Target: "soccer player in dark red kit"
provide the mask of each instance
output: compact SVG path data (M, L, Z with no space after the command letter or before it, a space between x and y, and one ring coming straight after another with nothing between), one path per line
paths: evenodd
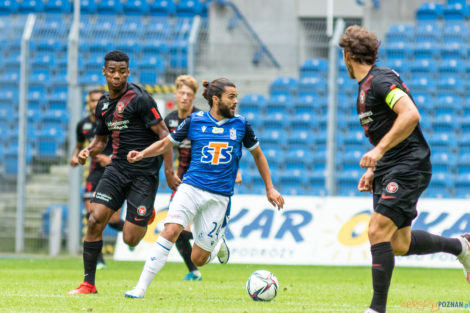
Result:
M91 212L87 232L85 236L83 256L85 277L83 283L77 288L69 292L69 294L80 294L97 293L95 278L97 258L102 246L102 232L112 215L121 208L122 204L127 200L127 212L123 230L123 240L131 247L136 246L145 235L149 221L154 213L153 207L158 185L158 173L162 163L162 159L158 157L149 158L141 162L134 164L127 162L127 152L137 149L142 149L162 138L167 137L169 133L153 99L143 88L127 81L129 74L129 58L125 53L116 50L108 53L104 59L103 75L106 79L109 90L99 101L95 115L97 124L95 137L89 146L81 151L78 156L79 164L85 164L87 158L101 153L107 144L108 136L112 136L112 144L113 150L111 163L107 166L91 201ZM171 189L175 190L181 181L174 172L172 165L172 152L170 148L163 156L165 160L165 173L168 185Z
M445 252L455 255L463 265L466 278L470 283L470 250L469 234L462 235L457 238L448 238L436 235L420 230L411 230L412 221L417 215L416 205L421 194L427 187L431 178L432 169L430 161L430 149L419 126L420 115L408 88L397 73L391 69L375 65L380 44L375 34L355 25L347 28L342 36L339 44L343 51L343 55L350 77L357 80L359 84L357 103L357 109L361 125L374 148L361 157L360 166L367 169L357 185L359 190L373 192L373 204L374 210L369 224L368 235L371 246L372 264L373 298L367 313L386 313L386 303L396 255L418 255Z
M71 158L70 165L75 168L79 163L78 154L84 147L86 142L90 143L95 135L96 125L95 111L99 100L104 93L105 92L101 90L96 89L89 92L87 96L87 105L90 115L79 121L76 128L76 145ZM104 150L99 154L92 158L88 173L86 180L85 191L83 195L83 200L85 208L87 221L91 211L91 206L90 201L101 177L104 172L105 166L111 162L112 145L112 141L109 140ZM113 228L119 231L122 231L124 222L120 217L120 211L118 210L110 219L108 225ZM103 269L106 267L102 252L99 253L98 258L97 269Z

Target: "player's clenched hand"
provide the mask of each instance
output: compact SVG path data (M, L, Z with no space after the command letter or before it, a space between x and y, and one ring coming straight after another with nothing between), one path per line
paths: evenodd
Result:
M180 185L181 181L181 180L177 175L177 174L173 172L170 174L165 173L166 175L166 177L167 183L170 189L175 190L176 190L179 185Z
M278 210L282 209L284 205L284 199L280 193L274 188L271 188L267 190L267 197L270 203L274 206L278 208Z
M377 163L383 156L383 152L377 147L376 147L363 155L360 161L360 166L364 168L366 167L370 168L371 167L375 167Z
M78 155L78 162L82 165L84 165L85 164L87 159L90 155L89 151L86 147L85 149L81 150L79 154Z
M360 180L358 184L358 190L361 192L366 192L368 191L372 193L373 191L373 184L374 174L372 170L367 170L363 175Z
M143 159L143 153L141 152L135 151L133 150L128 153L127 158L128 162L131 163L137 162Z
M71 159L70 164L72 167L76 167L79 163L78 157L74 156Z

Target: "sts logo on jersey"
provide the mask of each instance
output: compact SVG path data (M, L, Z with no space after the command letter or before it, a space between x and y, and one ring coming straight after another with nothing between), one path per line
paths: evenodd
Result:
M201 163L209 163L213 165L226 164L230 162L232 158L232 154L233 146L229 146L228 142L208 142L210 143L202 148L202 152Z

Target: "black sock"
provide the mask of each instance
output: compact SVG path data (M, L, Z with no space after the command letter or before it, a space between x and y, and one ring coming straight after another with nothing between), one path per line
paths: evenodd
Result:
M104 257L102 251L100 251L99 255L98 253L97 261L98 263L102 263L104 264L105 262Z
M124 223L124 219L123 221L122 219L117 222L113 223L109 223L108 225L112 228L118 231L122 231L123 229Z
M90 242L84 241L83 262L84 260L85 281L93 285L95 284L95 277L97 261L98 256L101 251L103 244L103 240L94 242Z
M191 260L191 257L192 247L189 241L189 240L193 238L192 233L188 231L184 230L183 230L178 238L175 243L176 246L186 265L189 270L189 271L193 271L197 270L197 268Z
M372 260L372 279L374 292L370 308L380 313L385 313L386 311L387 296L394 267L394 253L390 242L383 242L371 246Z
M410 246L408 252L404 255L417 255L430 254L440 252L444 252L452 254L458 256L462 251L462 246L460 240L455 238L449 238L436 235L420 230L413 230L411 233L411 239Z

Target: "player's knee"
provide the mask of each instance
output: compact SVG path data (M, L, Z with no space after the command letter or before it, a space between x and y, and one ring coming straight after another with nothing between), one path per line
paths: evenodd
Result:
M99 218L93 214L89 215L88 226L87 232L92 234L101 233L106 225L105 220L103 220Z
M409 244L407 245L406 243L402 242L397 242L392 241L391 244L392 244L392 248L394 252L394 255L401 256L406 255L409 249Z
M203 255L196 255L192 254L191 257L192 262L197 266L200 267L207 263L206 262L209 256Z
M161 236L168 240L175 243L181 233L182 227L176 224L166 224L163 231L162 230Z
M123 234L123 240L128 246L133 247L137 246L140 241L141 238L139 238L131 234L125 234L127 233Z

